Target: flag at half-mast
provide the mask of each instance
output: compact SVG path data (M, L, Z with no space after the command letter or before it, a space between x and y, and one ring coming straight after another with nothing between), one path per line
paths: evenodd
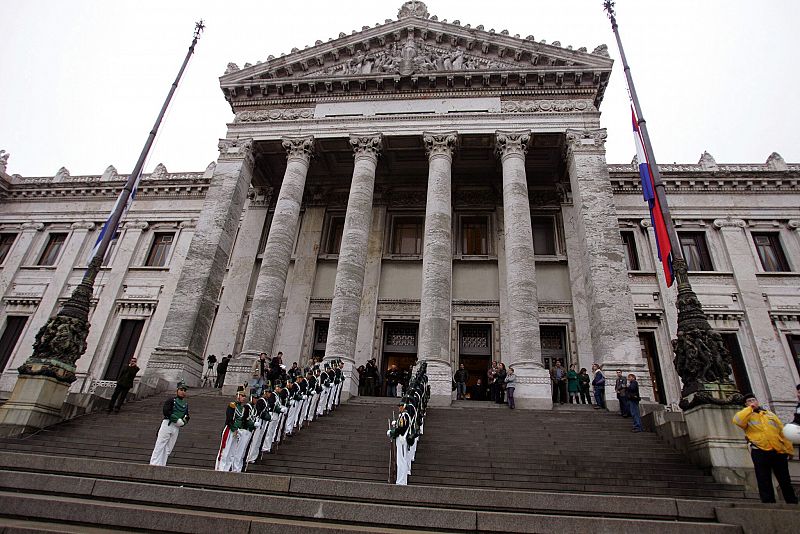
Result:
M98 251L102 240L106 232L107 232L110 220L122 199L122 191L117 199L98 236L95 244L90 253L88 260L89 262L94 258ZM131 193L128 198L124 209L122 215L123 216L127 213L135 197L142 175L141 170L134 183ZM111 247L105 251L107 255Z
M672 254L669 236L661 207L657 197L651 167L645 153L643 140L634 108L631 110L638 165L644 199L648 203L652 225L654 229L658 255L663 267L666 281L668 288L672 285L674 278L672 263Z

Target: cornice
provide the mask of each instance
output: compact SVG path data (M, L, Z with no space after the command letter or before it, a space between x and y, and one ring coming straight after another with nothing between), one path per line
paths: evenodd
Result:
M94 199L116 198L125 184L125 180L101 181L99 176L89 176L85 177L71 177L70 182L54 182L52 178L22 178L20 183L13 185L8 192L8 201L62 201L67 198ZM200 199L204 198L210 183L210 178L204 177L204 173L185 173L178 175L172 175L167 179L158 179L150 180L146 175L142 180L137 191L137 199L150 199L154 200L179 198L190 199ZM75 178L85 178L79 181Z
M729 167L746 167L755 169L744 172L727 172L695 170L691 172L677 172L662 169L662 179L668 192L688 194L705 194L712 192L741 194L800 193L800 165L790 165L789 171L776 171L767 169L766 165L733 165ZM615 194L642 194L638 172L634 172L628 165L609 165L610 180ZM797 167L796 171L790 167ZM620 171L620 167L626 168Z

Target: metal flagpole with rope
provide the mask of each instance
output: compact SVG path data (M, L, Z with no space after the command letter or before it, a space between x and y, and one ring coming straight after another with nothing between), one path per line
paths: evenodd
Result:
M633 112L635 138L641 139L639 166L643 192L652 191L652 200L648 199L660 257L664 263L667 286L671 285L673 272L678 284L676 305L678 312L677 339L673 340L674 364L683 384L680 405L682 409L704 404L728 405L742 403L742 397L732 380L731 358L722 338L710 325L704 313L699 299L691 286L686 262L670 211L664 184L654 154L647 127L621 40L613 0L604 0L604 9L611 23L622 61Z
M21 376L47 376L69 385L76 380L75 371L75 363L86 350L89 325L88 319L95 280L122 217L140 179L146 159L154 143L158 130L202 32L205 26L202 20L196 23L192 41L184 60L149 134L135 166L128 178L116 202L113 210L101 231L101 238L95 247L93 256L80 283L58 313L47 321L36 335L32 356L17 370Z

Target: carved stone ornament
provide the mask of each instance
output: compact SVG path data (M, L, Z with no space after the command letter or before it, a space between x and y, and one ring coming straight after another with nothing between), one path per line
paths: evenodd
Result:
M95 229L95 223L86 221L79 221L71 224L71 230L85 230L89 231Z
M747 223L741 219L736 219L730 217L723 219L715 219L712 224L718 229L731 228L738 229L747 227Z
M425 3L417 0L411 0L404 3L398 11L398 19L403 19L411 17L426 18L430 16Z
M597 55L603 57L609 58L610 56L608 49L608 46L605 44L601 44L596 47L592 52L592 54Z
M718 170L719 168L715 159L708 151L704 151L701 156L698 162L702 169L707 170Z
M788 166L783 157L777 152L773 152L768 158L766 162L767 165L770 170L779 171L784 171L788 170Z
M220 139L218 145L219 152L220 154L219 159L224 159L228 160L237 159L244 159L252 156L252 152L253 138L244 138L242 139Z
M167 177L168 173L167 169L163 163L159 163L155 168L151 174L149 179L163 179Z
M236 72L240 70L239 66L235 63L231 62L229 62L224 73L226 75Z
M571 112L598 111L591 100L550 100L510 100L501 102L501 112L506 113L548 113Z
M5 173L7 168L8 160L10 155L11 154L4 150L0 150L0 172L1 172Z
M113 165L109 165L104 172L101 177L101 181L109 181L116 180L120 179L117 170Z
M65 181L69 179L70 177L70 172L65 167L61 167L56 174L53 181Z
M382 150L382 135L378 133L373 134L368 134L364 135L360 134L350 134L349 142L354 151L354 158L367 157L372 157L377 158Z
M508 156L518 156L524 158L526 154L530 140L530 131L511 132L501 131L497 131L495 135L496 137L496 143L495 147L496 153L499 157L504 158Z
M568 155L578 152L590 152L605 151L605 143L607 136L607 130L603 128L591 130L574 130L570 129L566 130L566 138Z
M314 108L290 108L286 109L252 110L239 112L235 115L234 122L259 122L289 120L314 119Z
M287 152L287 159L293 159L298 158L308 162L313 155L314 145L314 136L305 136L307 137L295 138L289 138L287 137L282 139L282 146Z
M423 141L429 158L440 156L448 157L452 158L458 144L458 133L454 131L452 132L433 133L429 132L423 132Z

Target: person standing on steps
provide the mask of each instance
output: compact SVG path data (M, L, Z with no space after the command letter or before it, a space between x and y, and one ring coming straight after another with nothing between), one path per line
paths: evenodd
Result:
M137 360L134 356L125 368L118 375L116 386L109 403L108 408L108 413L119 413L121 407L125 401L128 393L133 386L134 380L136 375L140 369L137 365Z
M459 367L454 376L454 380L456 384L457 392L457 400L463 400L466 395L466 391L467 383L469 378L469 374L467 370L466 371L465 366L462 362Z
M176 393L175 397L168 399L162 406L163 419L159 429L156 442L150 460L150 465L165 466L175 444L179 433L179 429L185 425L189 419L189 412L188 403L185 399L187 393L188 387L182 380L177 385Z
M271 411L269 401L272 395L271 391L271 387L268 382L262 389L262 395L256 401L254 406L255 422L255 429L252 436L246 459L246 463L253 463L259 458L271 418Z
M628 410L629 416L633 418L633 432L642 432L643 430L640 414L640 408L639 404L641 400L638 383L635 375L631 373L628 377L626 389L626 403Z
M628 407L627 384L626 379L621 370L616 370L616 379L615 388L616 394L620 407L620 415L624 418L631 417L631 415Z
M507 401L508 405L510 409L515 409L514 396L516 377L515 372L513 367L509 367L508 372L505 378L505 382Z
M579 382L578 374L575 369L576 369L576 365L573 362L570 366L567 376L569 400L569 404L579 404L578 397L580 389Z
M562 364L562 360L557 360L553 369L551 369L551 380L553 384L553 396L552 401L554 405L557 402L564 405L567 401L567 373Z
M253 393L259 397L261 394L261 390L267 380L267 377L269 369L269 364L266 353L261 352L258 359L254 361L251 370L251 379L250 386Z
M507 375L507 372L505 368L505 364L499 363L495 377L497 393L497 397L495 402L498 404L505 404L505 379Z
M775 414L760 405L754 394L748 392L744 397L745 407L733 417L732 422L744 430L755 470L760 498L763 503L776 503L772 478L773 473L779 484L786 504L798 504L798 499L792 484L789 472L788 461L794 454L794 447L782 434L783 424Z
M601 366L595 363L592 366L593 377L592 382L595 400L595 409L606 409L605 398L605 389L606 379Z
M250 438L247 430L249 426L249 412L246 408L247 404L247 397L244 386L239 386L236 395L236 401L229 404L226 410L226 420L222 435L215 466L216 471L235 471L237 464L241 464L242 456L238 455L237 463L237 452L243 452L240 442ZM238 465L239 471L242 465Z
M227 356L222 358L220 362L217 365L217 377L215 385L215 388L219 389L223 387L225 377L229 363L232 358L232 353Z
M583 404L592 404L590 390L590 383L591 379L588 374L586 368L582 368L578 374L579 387L581 402Z
M389 369L386 374L386 379L385 379L387 386L386 397L397 397L397 386L400 382L401 374L396 365L391 365Z

